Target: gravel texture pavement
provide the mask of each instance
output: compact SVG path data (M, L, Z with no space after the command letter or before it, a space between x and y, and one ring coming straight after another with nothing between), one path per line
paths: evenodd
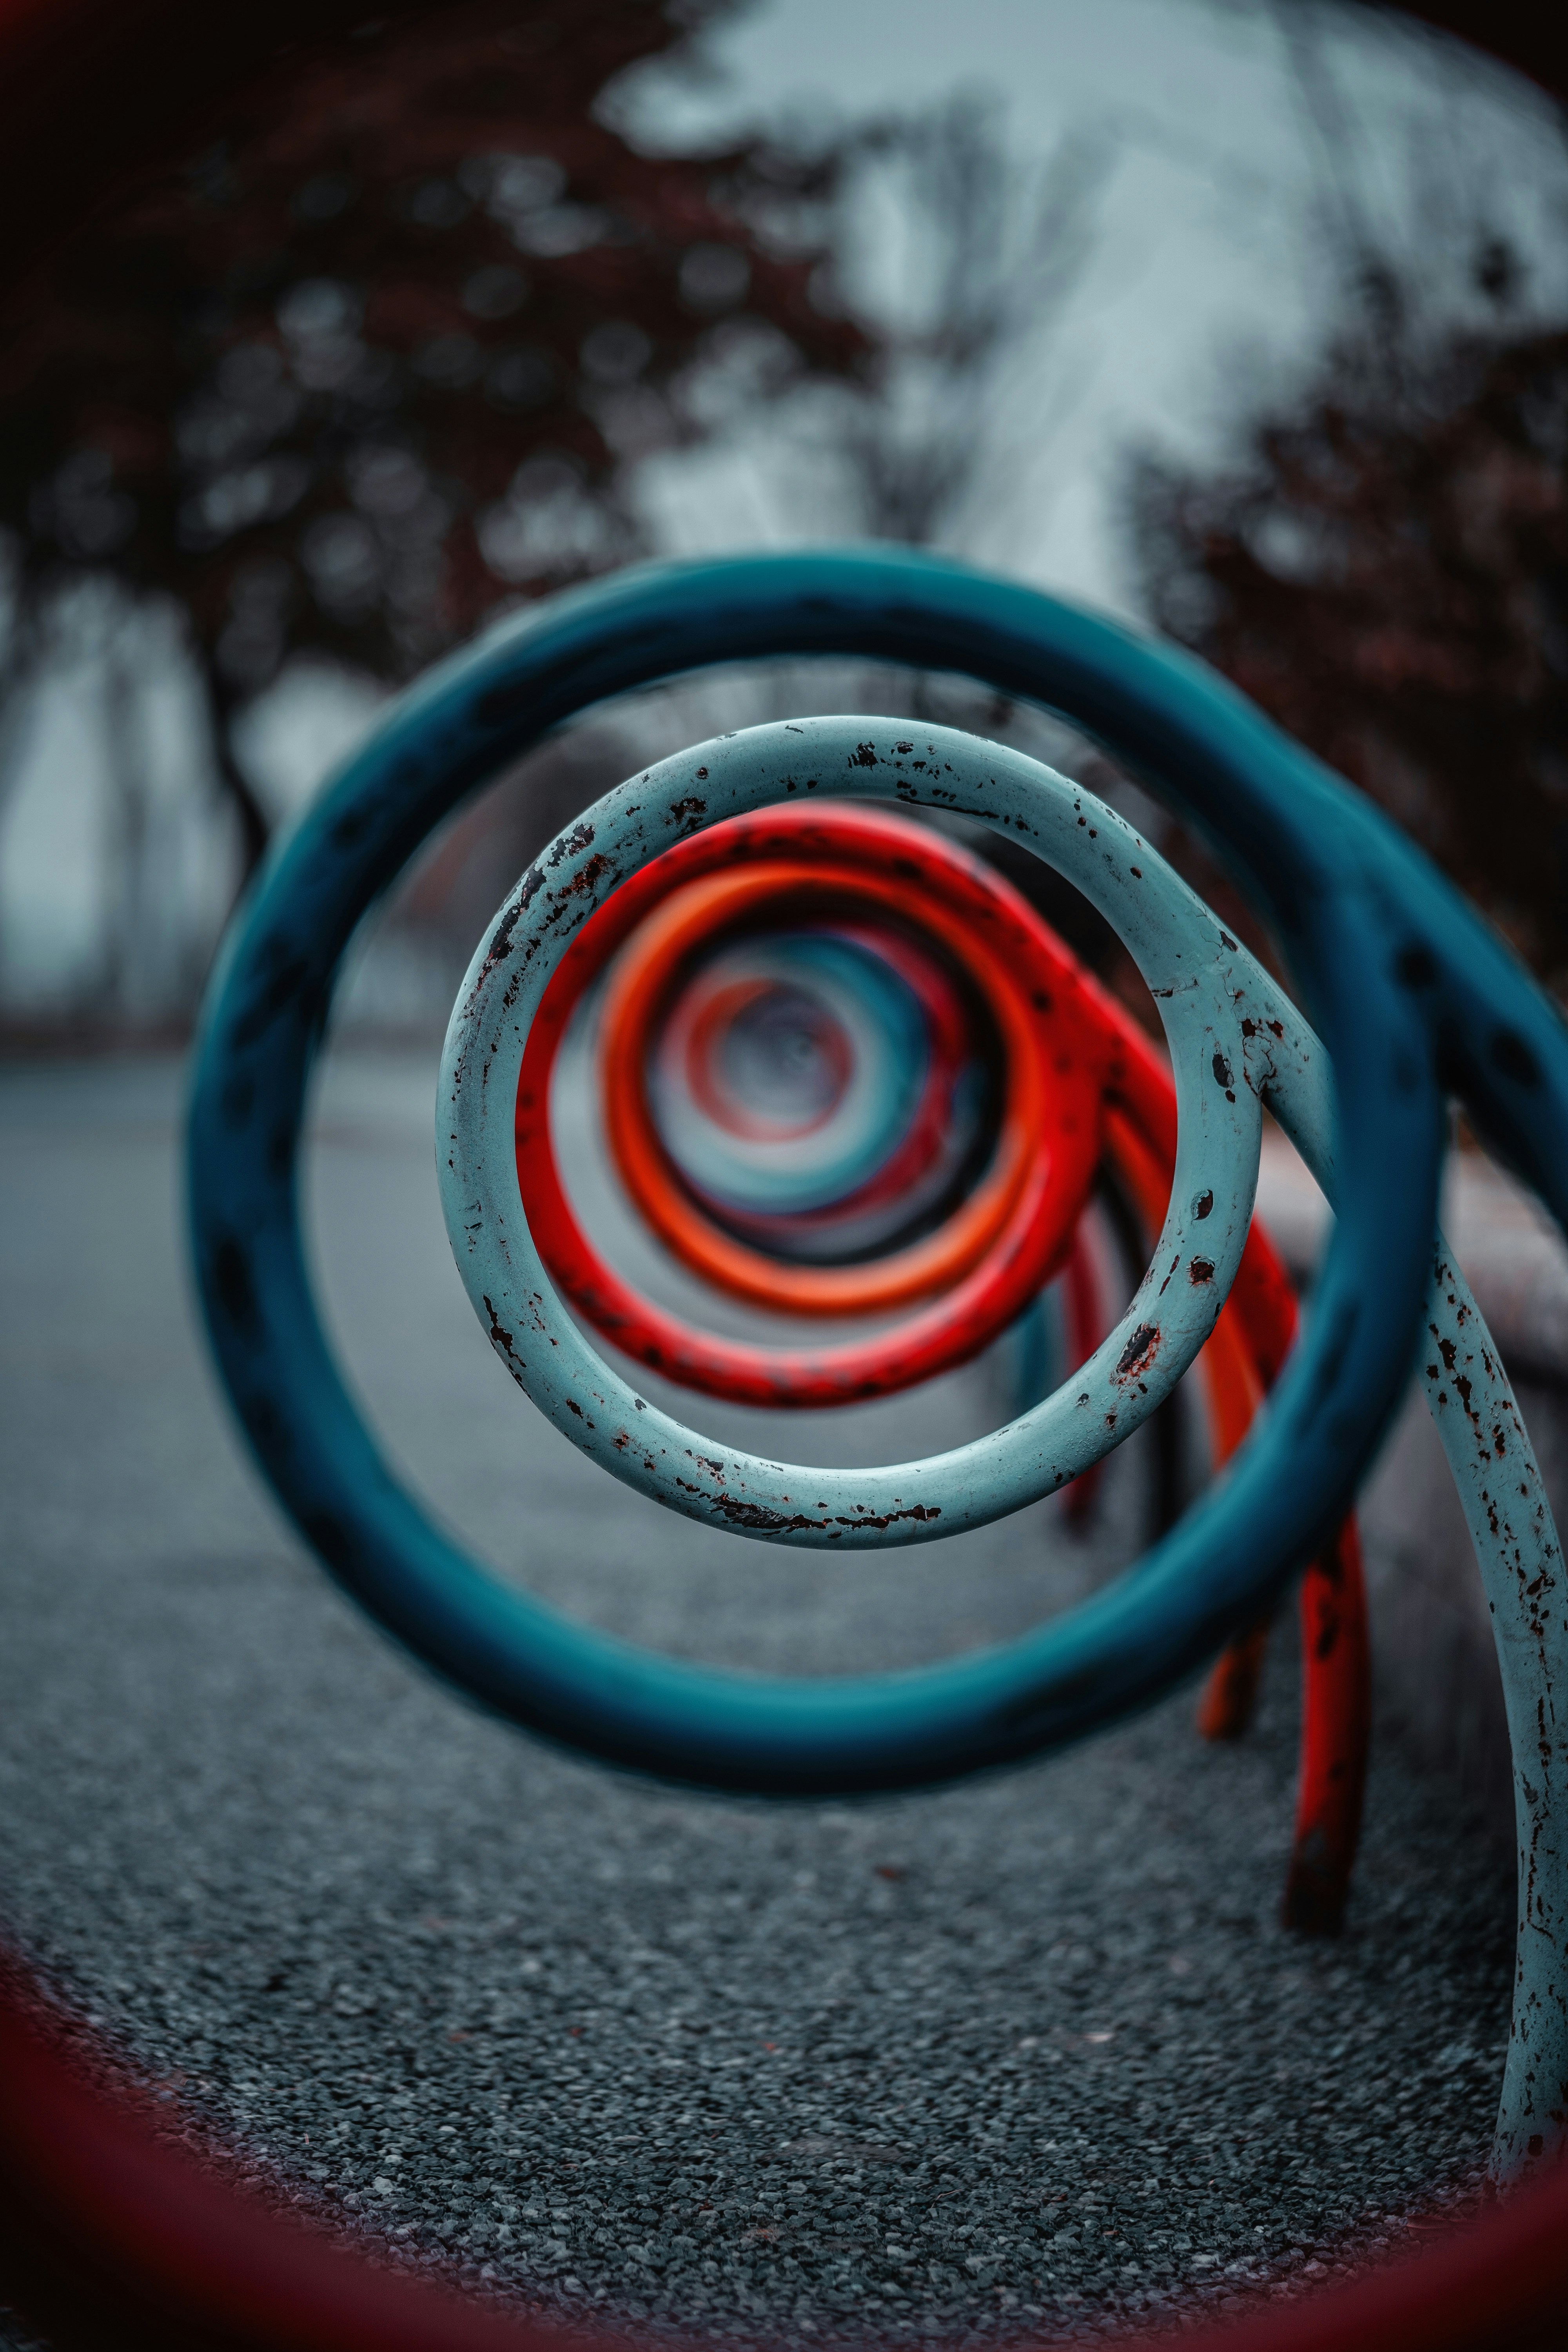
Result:
M479 2290L737 2342L1015 2338L1289 2294L1474 2193L1496 2105L1510 1976L1511 1864L1382 1743L1348 1931L1331 1945L1294 1942L1276 1926L1292 1804L1296 1684L1289 1640L1279 1638L1257 1734L1223 1751L1197 1741L1190 1694L1071 1755L980 1784L877 1804L784 1808L709 1801L623 1780L528 1742L437 1686L334 1592L281 1522L233 1439L194 1327L177 1201L178 1067L162 1061L0 1072L0 1489L5 1567L0 1584L0 1916L76 2004L277 2193L327 2207L392 2261L445 2263ZM957 1542L879 1560L800 1560L679 1522L593 1471L517 1397L477 1329L445 1249L430 1160L434 1056L342 1055L323 1089L308 1188L318 1255L342 1343L379 1426L438 1507L508 1572L595 1621L695 1655L805 1672L904 1662L992 1640L1069 1602L1134 1545L1152 1473L1141 1440L1116 1459L1093 1539L1073 1543L1050 1504ZM996 1417L1003 1368L991 1360L921 1395L804 1428L712 1410L706 1425L819 1458L908 1456Z

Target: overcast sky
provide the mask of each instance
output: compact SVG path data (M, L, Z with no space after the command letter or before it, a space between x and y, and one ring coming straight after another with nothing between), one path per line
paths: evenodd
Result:
M1095 252L1069 309L1036 352L1021 353L1022 425L1008 441L1006 491L968 531L964 551L1018 575L1123 610L1134 591L1113 517L1117 485L1131 446L1214 448L1235 419L1241 383L1288 375L1321 329L1330 291L1318 224L1326 208L1352 204L1395 246L1414 236L1436 177L1453 183L1541 258L1540 299L1561 298L1568 271L1551 253L1568 254L1568 178L1554 110L1517 77L1395 16L1235 0L753 0L705 41L706 79L655 65L621 85L619 117L643 143L684 149L774 121L811 131L882 111L920 110L963 88L990 92L1019 163L1042 163L1069 131L1103 128L1114 159L1097 204ZM657 510L666 538L687 548L792 535L795 519L784 500L770 506L744 468L712 464L697 500L676 467ZM1342 127L1337 157L1351 172L1331 171L1321 126L1325 108ZM1314 114L1301 64L1316 69Z

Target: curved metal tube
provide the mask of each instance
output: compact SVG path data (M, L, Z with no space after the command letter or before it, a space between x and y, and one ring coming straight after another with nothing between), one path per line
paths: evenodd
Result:
M784 1791L910 1785L1033 1753L1159 1696L1247 1621L1337 1521L1404 1383L1427 1263L1443 1123L1435 1060L1463 1087L1479 1125L1562 1212L1568 1202L1568 1045L1553 1017L1468 910L1384 823L1198 667L1044 598L919 558L859 553L668 568L584 593L487 641L405 699L278 856L230 946L212 1003L192 1103L192 1192L199 1273L216 1349L247 1430L280 1494L334 1573L437 1668L534 1729L623 1763L715 1785ZM381 1461L329 1357L304 1278L291 1172L306 1080L336 963L362 910L459 793L586 700L682 667L762 651L851 650L956 667L1067 709L1218 834L1280 929L1335 1055L1342 1209L1304 1335L1229 1479L1129 1576L1070 1619L1005 1650L878 1683L793 1685L646 1659L500 1587L427 1522ZM1251 1139L1263 1091L1327 1169L1329 1070L1317 1042L1206 916L1214 949L1202 977L1168 1001L1174 1046L1195 1072L1205 1034L1246 1085L1197 1087L1203 1132L1183 1136L1178 1202ZM902 1468L855 1494L824 1486L799 1513L785 1473L731 1457L730 1504L807 1522L751 1529L774 1540L838 1542L944 1531L930 1520L892 1518L936 1490ZM1003 1433L981 1489L949 1486L939 1508L969 1524L1074 1466L1073 1433L1050 1403ZM1555 2067L1552 1986L1535 1992L1519 2045L1539 2082ZM587 1352L550 1390L564 1423L608 1390ZM1110 821L1100 898L1134 892L1135 836ZM1250 1175L1213 1258L1218 1289L1235 1270L1250 1205ZM1039 796L1003 805L977 793L973 813L1033 826ZM606 853L563 848L568 884ZM1196 1249L1179 1217L1168 1239L1189 1263ZM1189 1313L1170 1361L1203 1333ZM1531 1936L1558 1913L1532 1896ZM871 757L898 781L892 740ZM711 1487L684 1501L712 1517ZM653 1448L636 1475L659 1482Z
M1403 1383L1434 1195L1441 1127L1426 1022L1456 1005L1450 1048L1475 1057L1502 1013L1515 1022L1502 1070L1481 1074L1482 1118L1524 1129L1523 1093L1541 1106L1530 1150L1548 1172L1568 1093L1563 1037L1473 918L1381 821L1199 667L1046 599L923 558L858 552L662 568L585 592L496 634L404 699L279 853L229 945L211 1003L191 1110L192 1204L199 1276L216 1349L248 1435L288 1506L341 1580L428 1661L504 1713L615 1760L729 1786L782 1790L905 1783L1020 1755L1156 1696L1211 1655L1334 1525ZM760 1733L784 1692L680 1668L650 1688L634 1652L578 1632L516 1591L504 1591L426 1518L381 1460L327 1351L304 1276L291 1170L305 1086L334 970L359 915L447 807L544 728L603 694L704 659L829 648L930 657L1066 706L1131 758L1159 762L1179 798L1228 824L1332 1023L1368 1040L1342 1067L1341 1156L1352 1181L1308 1329L1233 1477L1046 1659L968 1662L963 1738L931 1735L918 1686L883 1692L870 1738L834 1739L819 1714L780 1747ZM1443 942L1426 946L1415 926L1426 915Z

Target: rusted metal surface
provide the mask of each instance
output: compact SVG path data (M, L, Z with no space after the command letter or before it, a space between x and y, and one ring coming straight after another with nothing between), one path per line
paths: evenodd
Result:
M927 1539L997 1517L1062 1486L1138 1427L1213 1335L1247 1244L1266 1098L1331 1198L1331 1079L1326 1052L1280 990L1145 844L1102 803L1033 762L940 730L910 737L891 721L857 719L760 729L684 753L605 798L524 877L476 960L458 999L444 1064L438 1155L449 1234L470 1296L511 1377L595 1460L677 1510L773 1539L857 1545ZM511 1120L532 1016L569 945L608 893L680 833L824 784L839 793L917 800L938 795L1022 832L1117 924L1159 1002L1173 1058L1178 1111L1170 1203L1148 1275L1114 1333L1065 1386L1006 1428L943 1457L849 1473L765 1463L700 1437L635 1396L561 1311L514 1191ZM1519 1998L1494 2167L1508 2180L1554 2153L1564 2133L1568 2016L1562 1963L1562 1863L1551 1826L1558 1549L1544 1492L1496 1353L1445 1255L1449 1287L1430 1301L1435 1409L1495 1595L1522 1809ZM1308 1664L1332 1664L1337 1706L1311 1710L1287 1917L1310 1930L1336 1923L1360 1817L1368 1704L1363 1582L1353 1532L1323 1554L1303 1590ZM1279 1266L1262 1268L1237 1294L1268 1379L1290 1342ZM1239 1421L1237 1364L1221 1354L1220 1391ZM1135 1097L1151 1084L1131 1048L1120 1080Z
M6 209L14 237L13 275L60 232L62 205L74 219L100 201L112 175L160 154L271 57L281 33L303 31L319 39L335 28L352 30L355 16L333 7L268 13L146 6L110 11L15 5L6 11L6 47L11 68L16 138L9 143L9 163L22 197ZM266 2298L277 2277L277 2247L264 2246L259 2264L233 2242L234 2213L212 2207L204 2181L189 2167L180 2179L178 2162L146 2127L110 2150L113 2189L94 2214L100 2233L67 2241L66 2268L77 2284L92 2277L108 2283L116 2340L177 2341L183 2329L205 2343L222 2334L264 2338L278 2327ZM1563 1178L1563 1055L1504 960L1472 932L1451 950L1441 895L1423 887L1385 854L1366 861L1390 890L1366 923L1367 933L1408 957L1411 989L1450 990L1458 1003L1444 1011L1455 1059L1485 1105L1493 1134L1512 1146L1562 1214L1568 1202ZM1560 2333L1563 2208L1561 2197L1542 2192L1521 2204L1484 2247L1457 2249L1425 2266L1413 2279L1394 2277L1352 2292L1322 2312L1283 2313L1251 2333L1283 2352L1295 2346L1378 2347L1403 2336L1429 2346L1555 2342ZM1305 762L1296 772L1260 736L1258 764L1265 772L1264 787L1252 795L1236 780L1246 758L1229 759L1237 730L1222 716L1206 731L1204 715L1184 706L1180 683L1164 699L1157 689L1142 698L1126 728L1132 750L1159 748L1160 719L1167 719L1176 795L1242 844L1242 862L1294 921L1285 924L1307 943L1333 1018L1329 1034L1342 1055L1352 1045L1353 1008L1329 978L1335 947L1350 944L1331 916L1321 920L1316 894L1331 892L1334 866L1354 864L1369 836L1342 842L1339 857L1314 857L1310 835L1294 828L1290 787L1300 782L1304 802L1312 804L1317 782ZM312 1467L285 1469L292 1431L269 1395L259 1360L273 1333L267 1317L279 1306L265 1277L270 1273L291 1278L291 1222L284 1216L282 1261L255 1253L255 1233L203 1227L202 1278L208 1290L226 1374L234 1383L237 1407L301 1523L338 1574L353 1584L359 1530L312 1492ZM1468 1398L1456 1389L1436 1410L1452 1420L1454 1395L1460 1397L1465 1428L1452 1441L1457 1454L1469 1437L1475 1503L1500 1545L1511 1548L1512 1585L1500 1579L1510 1605L1498 1608L1505 1665L1516 1647L1525 1660L1509 1691L1525 1688L1526 1672L1549 1674L1561 1664L1553 1650L1561 1622L1561 1561L1539 1533L1529 1537L1533 1507L1530 1476L1521 1479L1518 1504L1504 1513L1496 1498L1497 1464L1509 1460L1509 1423L1500 1399L1479 1388L1459 1341L1480 1349L1482 1375L1490 1380L1484 1342L1473 1324L1455 1330L1434 1310L1432 1336L1454 1344L1454 1365L1438 1349L1438 1382L1458 1365L1471 1385ZM226 1124L242 1153L265 1146L285 1184L290 1180L299 1102L289 1098L296 1073L300 1096L332 975L363 897L346 919L329 893L310 909L327 942L315 964L284 926L264 936L262 1018L247 1042L292 1011L300 1013L293 1055L270 1070L222 1069ZM1046 695L1065 679L1064 703L1087 707L1089 723L1097 723L1121 679L1116 657L1096 660L1068 630L1065 656L1054 643L1035 667L1011 651L994 663L1012 687ZM1450 6L1424 13L1484 40L1550 82L1558 79L1560 36L1542 13ZM37 2161L37 2129L46 2120L60 2124L71 2086L41 2077L24 2089L22 2053L8 2044L5 2076L25 2129L6 2135L13 2187L23 2197L41 2195L47 2169ZM307 1367L307 1405L327 1404L332 1423L326 1442L354 1445L360 1433L353 1413L337 1413L331 1366L312 1360L313 1315L301 1271L283 1310L303 1309L291 1331ZM990 677L993 665L967 649L957 625L921 645L917 593L900 604L900 629L866 627L859 634L872 649L924 654ZM1417 1237L1424 1241L1428 1225L1434 1154L1430 1140L1394 1119L1381 1131L1401 1163L1394 1174L1415 1178ZM1549 1707L1521 1708L1514 1729L1523 1790L1527 1770L1542 1794L1551 1785L1539 1759L1556 1757ZM397 2334L400 2313L375 2311L376 2285L362 2279L344 2315L328 2306L327 2336L343 2342L359 2324L382 2342ZM400 839L376 845L378 860L350 878L350 899L363 878L367 896L398 866L441 810L438 793ZM1353 1175L1375 1191L1377 1121L1367 1113L1368 1092L1358 1079L1349 1090ZM1366 1408L1369 1448L1393 1401L1394 1365L1386 1361L1359 1392ZM446 747L449 762L474 776L495 761L480 729ZM1504 1443L1487 1468L1468 1408L1489 1411L1496 1402ZM105 2116L90 2110L79 2123L79 2140L104 2172ZM1183 759L1194 746L1214 753L1220 782L1213 790L1186 774ZM1258 848L1256 829L1273 794L1279 838L1277 854ZM1440 1253L1433 1307L1461 1303ZM454 2313L442 2315L424 2340L450 2343L463 2331L463 2321ZM626 679L602 669L579 682L577 702ZM1401 1307L1393 1335L1395 1346L1405 1336L1404 1310L1414 1303L1415 1290L1394 1279L1389 1290ZM526 702L528 681L482 679L487 691ZM308 2306L284 2326L291 2342L310 2338L314 2315ZM355 1460L363 1485L385 1475L368 1444ZM46 2194L31 2229L41 2239L60 2221ZM1397 1045L1372 1078L1405 1083ZM833 649L838 643L817 619L795 635ZM630 677L653 676L677 664L657 649ZM1331 1497L1335 1511L1342 1504L1357 1458L1352 1446L1344 1451L1345 1477ZM408 1634L417 1615L388 1606L382 1596L382 1614ZM1391 1003L1380 977L1371 1008L1373 1025ZM652 637L664 616L646 609L632 614ZM389 1507L385 1533L407 1550L406 1534ZM274 1122L259 1136L248 1129L251 1113L259 1108ZM738 631L739 642L709 648L712 656L753 650ZM243 1023L240 1035L223 1037L216 1060L231 1045L244 1059ZM133 2191L154 2181L160 2192L138 2208ZM1362 1239L1375 1238L1378 1218L1369 1212L1362 1221ZM96 44L98 71L83 74L80 58ZM1425 1024L1413 1019L1402 1034L1406 1049ZM71 2180L63 2203L68 2221L80 2183ZM1330 1302L1340 1312L1348 1295L1342 1281ZM811 591L819 608L831 600L818 582ZM1290 906L1298 881L1309 911ZM102 71L107 40L118 70ZM176 2177L166 2189L158 2175L172 2164ZM1526 1521L1526 1538L1515 1535L1515 1508ZM563 715L560 697L539 724ZM1354 1248L1345 1249L1341 1263L1354 1270ZM448 1653L446 1670L461 1675L463 1669ZM1415 938L1389 937L1405 922ZM163 2272L150 2294L147 2272ZM1287 873L1293 855L1300 855L1300 875ZM374 830L362 811L361 837ZM1118 728L1106 719L1103 730L1114 740ZM1398 923L1384 920L1391 905L1398 910ZM1538 1898L1532 1884L1526 1925ZM1329 1369L1321 1350L1312 1369ZM195 2212L208 2226L192 2229ZM849 629L841 640L860 642Z
M1559 2158L1568 2142L1568 1827L1563 1805L1564 1773L1559 1722L1561 1694L1568 1688L1568 1637L1561 1543L1535 1454L1500 1357L1454 1255L1439 1231L1434 1247L1420 1354L1420 1376L1472 1538L1491 1613L1512 1747L1518 1853L1519 1909L1512 2022L1490 2172L1499 2185L1513 2185ZM1325 1056L1284 1064L1270 1078L1270 1106L1332 1207L1337 1193ZM1259 1001L1279 992L1260 973Z
M198 1276L218 1360L258 1459L331 1573L442 1673L525 1726L633 1768L760 1794L909 1787L1038 1753L1150 1702L1216 1654L1332 1533L1408 1380L1431 1244L1445 1126L1438 1066L1489 1140L1568 1223L1568 1036L1459 898L1373 813L1199 667L1034 593L913 556L875 551L708 562L616 579L497 633L400 701L284 846L251 899L217 977L193 1100L190 1167ZM808 1474L704 1444L615 1381L555 1307L512 1201L510 1110L525 1031L552 962L594 904L656 849L726 814L817 785L810 722L742 775L756 741L736 738L637 780L588 816L509 904L471 973L439 1138L453 1236L467 1276L487 1255L496 1280L473 1291L492 1342L593 1458L696 1517L770 1540L824 1547L934 1539L1068 1481L1196 1357L1228 1295L1266 1325L1270 1279L1247 1238L1264 1096L1327 1190L1343 1169L1337 1226L1300 1338L1232 1470L1138 1566L1077 1611L1005 1645L899 1676L802 1683L738 1676L626 1648L502 1585L437 1527L380 1457L325 1343L300 1250L294 1160L306 1084L337 965L360 914L458 796L589 700L693 664L792 652L854 652L953 667L1067 710L1223 840L1276 926L1336 1062L1258 969L1112 813L994 747L962 746L954 761L873 720L831 772L852 796L933 799L1009 832L1075 877L1124 936L1163 1004L1181 1099L1173 1204L1148 1280L1080 1380L975 1449L869 1472ZM1528 2097L1547 2079L1554 2011L1527 1948L1520 1972ZM1556 1856L1535 1837L1530 1936L1551 1927ZM1503 1647L1524 1722L1544 1723L1524 1642ZM1526 2130L1523 2168L1552 2154L1547 2130ZM505 1105L486 1136L483 1097Z
M1235 944L1165 864L1106 805L1034 761L945 730L921 730L918 740L889 720L848 719L767 727L695 748L606 796L525 876L498 918L460 992L443 1065L438 1164L449 1234L468 1292L506 1367L539 1407L612 1474L693 1517L809 1547L924 1540L1002 1516L1068 1484L1143 1422L1183 1375L1213 1329L1247 1239L1261 1130L1258 1093L1243 1081L1248 1041L1228 981ZM571 942L611 891L679 837L782 798L816 792L981 809L1058 864L1120 929L1162 1005L1183 1108L1170 1206L1149 1274L1117 1328L1068 1386L1002 1431L934 1461L845 1472L768 1463L701 1438L637 1396L560 1310L542 1255L519 1209L510 1119L532 1019Z
M523 1055L515 1118L519 1186L526 1222L552 1280L603 1339L687 1388L735 1400L804 1405L909 1386L988 1338L1026 1278L1060 1263L1075 1342L1053 1380L1035 1381L1016 1418L1041 1404L1107 1338L1080 1223L1097 1153L1136 1203L1149 1248L1168 1213L1179 1126L1173 1082L1129 1013L1093 981L1038 914L995 876L900 815L800 800L714 826L649 860L589 918L546 988ZM694 958L745 924L752 961L770 914L848 908L858 922L880 906L967 963L1007 1042L999 1138L979 1189L917 1246L823 1272L739 1243L704 1214L662 1143L649 1096L662 1020L679 1027L683 989L704 988ZM797 1315L885 1307L946 1283L942 1308L819 1357L780 1345L715 1340L637 1299L593 1248L567 1204L555 1163L549 1109L556 1050L586 991L613 955L595 1039L607 1140L629 1202L657 1236L718 1293ZM1309 1568L1303 1597L1304 1719L1299 1832L1282 1908L1287 1924L1308 1934L1335 1933L1342 1923L1359 1834L1370 1723L1364 1591L1352 1528ZM1258 1278L1225 1307L1199 1359L1216 1472L1237 1453L1296 1332L1295 1307L1266 1234L1255 1222L1247 1244ZM1213 1737L1239 1738L1250 1715L1263 1645L1256 1633L1221 1660L1200 1718ZM1033 1220L1033 1256L1021 1254L1006 1223L1023 1188L1008 1173L1032 1162L1037 1180L1020 1204ZM1134 1330L1116 1367L1122 1379L1147 1355L1151 1326ZM1086 1507L1099 1463L1066 1488L1068 1511ZM1213 1262L1194 1256L1187 1278L1200 1289L1214 1280Z
M1519 2179L1559 2156L1568 2139L1568 1761L1564 1752L1564 1695L1568 1693L1568 1599L1561 1547L1535 1454L1497 1349L1451 1254L1439 1234L1434 1258L1420 1376L1469 1527L1488 1600L1501 1671L1513 1758L1518 1862L1518 1931L1514 2001L1493 2168L1500 2181Z

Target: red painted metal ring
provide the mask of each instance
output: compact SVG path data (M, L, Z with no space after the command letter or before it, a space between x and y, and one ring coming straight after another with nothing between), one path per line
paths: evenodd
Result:
M579 935L549 987L532 1025L520 1078L515 1129L520 1192L531 1232L565 1298L605 1339L637 1361L698 1391L765 1406L816 1407L897 1392L973 1358L1018 1314L1066 1257L1100 1158L1100 1108L1113 1041L1074 961L1004 878L941 838L882 812L788 805L708 830L649 864L615 892ZM835 859L853 855L853 894L929 920L981 985L1015 1062L1009 1078L1032 1096L1038 1122L1016 1198L989 1251L937 1300L876 1335L811 1349L763 1347L703 1334L637 1294L595 1250L567 1201L549 1128L550 1081L567 1026L581 997L637 927L674 889L716 873L758 877L765 898L785 867L830 880ZM805 1270L780 1266L755 1251L751 1272L780 1301Z
M727 1294L782 1313L827 1317L879 1314L952 1288L1005 1233L1036 1158L1047 1085L1029 1011L989 953L974 954L963 923L934 893L866 887L866 877L849 864L848 848L838 865L779 860L740 873L718 873L679 887L626 942L610 976L601 1013L599 1055L606 1139L626 1190L646 1223L679 1260ZM1001 1132L989 1165L967 1199L928 1237L861 1264L828 1266L795 1265L737 1239L716 1223L681 1179L659 1135L647 1089L648 1064L656 1031L683 963L704 935L745 917L754 923L800 906L863 914L868 898L941 940L983 992L1001 1026L1007 1063ZM897 1169L888 1169L879 1181L896 1181Z

